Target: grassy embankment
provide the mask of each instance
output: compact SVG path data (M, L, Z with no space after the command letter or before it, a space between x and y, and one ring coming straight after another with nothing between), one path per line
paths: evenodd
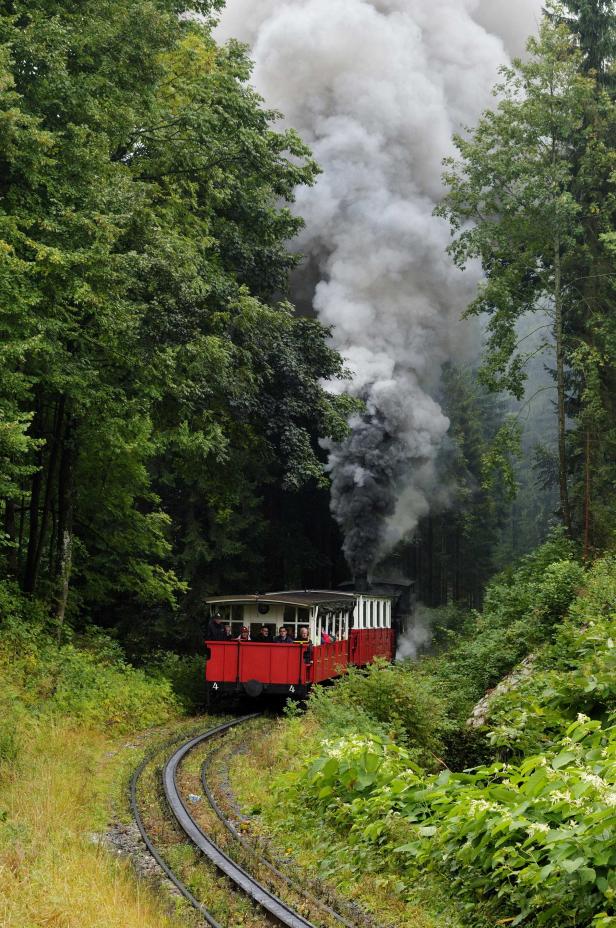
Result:
M460 631L440 630L441 653L417 664L352 674L330 690L314 693L305 716L289 718L261 732L251 755L238 757L231 770L235 788L246 808L256 813L254 828L271 835L279 854L292 854L301 866L316 870L345 894L372 906L378 917L409 928L515 925L561 928L612 928L616 923L616 725L616 560L607 557L587 569L577 562L569 545L558 538L490 585L482 614L469 615ZM531 652L534 657L512 689L495 695L488 705L480 729L469 729L465 722L475 702Z
M149 928L184 924L151 889L136 880L131 866L96 843L96 837L106 832L112 809L126 811L125 790L129 772L136 764L145 741L132 744L135 732L181 718L181 706L167 679L151 676L127 666L112 643L100 637L58 648L45 626L46 617L36 606L0 586L0 923L7 928L58 926L65 928Z

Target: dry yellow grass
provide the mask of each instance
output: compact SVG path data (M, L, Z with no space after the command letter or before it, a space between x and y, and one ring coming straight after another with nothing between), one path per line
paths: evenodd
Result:
M109 814L109 798L113 783L119 779L131 753L100 734L45 722L44 728L35 731L32 745L24 747L16 766L0 769L0 813L4 819L0 824L0 927L5 928L149 928L179 928L180 920L166 914L162 903L149 888L138 882L129 863L118 859L92 841L92 834L104 830Z

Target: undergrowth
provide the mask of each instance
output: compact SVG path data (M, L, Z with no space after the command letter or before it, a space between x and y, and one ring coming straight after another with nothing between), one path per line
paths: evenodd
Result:
M315 691L302 718L290 718L271 737L268 749L273 781L260 801L261 816L274 833L313 834L323 875L349 884L367 872L410 905L429 874L437 887L444 880L467 924L545 926L549 928L608 928L616 925L616 849L612 839L616 826L616 560L608 556L586 571L563 538L556 538L489 585L483 611L468 616L459 632L440 632L440 653L419 663L354 672L329 689ZM483 729L475 734L465 723L473 704L530 653L533 670L488 700Z
M149 889L136 882L130 865L108 853L99 842L108 825L112 784L125 775L125 764L135 764L134 745L125 739L143 728L179 718L181 704L170 683L158 669L153 673L129 666L116 643L96 630L59 645L45 609L35 599L24 596L7 584L0 584L0 847L0 924L9 928L42 925L61 925L70 928L177 928L182 922L170 915Z
M159 724L179 713L183 701L174 693L172 681L164 675L164 668L158 666L152 671L132 667L125 659L119 645L95 628L78 638L58 645L46 612L36 601L20 594L6 585L0 584L0 674L2 681L0 692L0 762L16 761L18 755L20 736L24 736L34 721L42 719L61 719L107 731L128 732Z

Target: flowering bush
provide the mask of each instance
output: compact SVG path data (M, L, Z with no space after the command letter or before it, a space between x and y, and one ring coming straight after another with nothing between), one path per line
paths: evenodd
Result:
M608 927L616 916L616 846L611 838L616 831L616 725L605 726L580 715L551 753L528 757L518 765L495 764L457 775L448 771L427 777L410 762L407 750L377 738L356 736L324 744L324 753L302 776L301 786L338 830L347 833L350 852L365 863L366 857L399 867L403 879L422 867L445 869L452 876L457 893L472 900L479 897L498 913L506 912L506 924L516 925L532 918L537 925Z

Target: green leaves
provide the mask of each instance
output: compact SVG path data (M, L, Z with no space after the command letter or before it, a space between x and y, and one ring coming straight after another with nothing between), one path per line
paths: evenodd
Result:
M614 460L613 345L614 257L610 249L614 196L614 97L600 87L613 83L613 62L599 60L595 74L587 62L597 62L597 49L613 50L614 12L587 2L568 5L585 12L567 18L557 4L543 20L538 37L529 40L526 58L502 69L503 81L495 90L497 103L466 136L454 138L459 156L445 161L444 180L448 190L436 213L450 221L453 237L450 252L459 267L479 258L485 276L466 315L485 315L488 336L479 377L491 391L508 391L520 402L525 396L528 360L536 353L554 353L558 427L558 480L563 523L572 537L584 527L587 555L593 534L598 544L608 544L613 475L609 462ZM548 315L552 332L534 351L525 351L524 337L520 338L520 322L530 313ZM504 462L497 446L486 460L487 470L502 470Z
M206 20L179 17L176 0L90 0L77 4L16 2L0 18L0 332L4 349L0 361L0 498L21 501L21 535L11 506L6 517L11 568L26 587L54 600L62 570L64 533L74 534L72 579L81 608L119 627L142 624L134 639L150 634L158 645L165 613L171 627L178 598L192 584L190 607L197 614L203 592L229 582L251 584L272 540L284 534L272 518L271 487L292 497L307 487L326 486L319 438L343 436L349 405L325 391L321 383L344 376L341 360L318 321L299 318L284 298L289 270L299 261L287 245L302 223L288 208L297 185L313 182L318 169L296 133L273 128L278 115L268 111L248 82L252 65L240 45L216 46L209 13L221 4L199 3ZM292 547L300 563L306 559L299 536ZM148 612L159 606L156 628Z
M301 794L318 825L323 821L336 833L335 852L325 849L323 854L344 862L345 872L376 871L407 898L427 875L432 886L443 880L474 924L544 926L548 928L609 927L616 916L616 849L613 838L616 822L616 648L616 560L607 556L587 571L573 559L573 545L559 533L516 568L495 579L487 590L484 610L466 630L467 640L436 658L411 666L409 694L424 680L441 692L450 688L457 693L463 681L474 677L483 693L488 660L497 680L517 646L521 655L534 629L534 658L488 701L488 722L502 725L493 760L460 772L456 769L430 770L434 758L424 753L424 769L416 765L421 729L414 722L412 701L398 703L404 728L393 730L395 700L406 685L401 671L396 671L394 687L385 668L357 676L354 672L325 691L314 691L303 726L319 732L318 756L293 775L292 795ZM285 757L308 751L285 740ZM374 725L377 716L398 739L382 738L383 727ZM289 795L282 792L272 800L274 810L284 806ZM466 731L466 713L460 712L459 728ZM598 685L586 693L591 676Z

